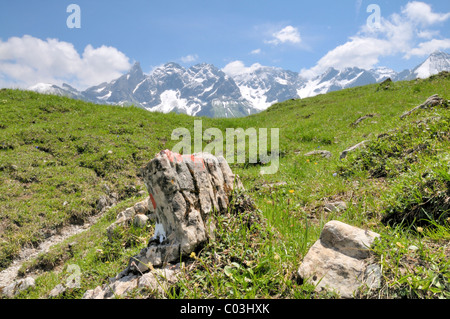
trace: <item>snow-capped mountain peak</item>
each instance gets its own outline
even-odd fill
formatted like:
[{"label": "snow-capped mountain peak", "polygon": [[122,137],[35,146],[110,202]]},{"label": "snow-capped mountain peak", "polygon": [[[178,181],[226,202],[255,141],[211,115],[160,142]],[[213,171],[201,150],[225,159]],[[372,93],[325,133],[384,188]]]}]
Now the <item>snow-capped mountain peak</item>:
[{"label": "snow-capped mountain peak", "polygon": [[67,96],[97,103],[121,105],[135,105],[151,111],[184,113],[189,115],[219,117],[231,117],[244,116],[264,110],[275,103],[294,98],[305,98],[347,88],[377,83],[389,78],[395,81],[427,77],[440,72],[450,70],[450,55],[444,52],[436,51],[416,68],[398,73],[386,67],[380,67],[369,70],[352,67],[343,69],[329,68],[322,74],[310,80],[305,80],[296,72],[255,64],[238,72],[218,68],[212,64],[202,63],[186,68],[174,62],[167,63],[155,69],[149,74],[143,74],[139,61],[135,63],[129,72],[110,82],[91,87],[84,91],[78,91],[65,83],[60,87],[50,84],[40,83],[28,88],[33,91]]},{"label": "snow-capped mountain peak", "polygon": [[443,70],[450,70],[450,54],[440,51],[435,51],[420,65],[414,69],[413,69],[412,73],[414,77],[419,78],[426,78]]}]

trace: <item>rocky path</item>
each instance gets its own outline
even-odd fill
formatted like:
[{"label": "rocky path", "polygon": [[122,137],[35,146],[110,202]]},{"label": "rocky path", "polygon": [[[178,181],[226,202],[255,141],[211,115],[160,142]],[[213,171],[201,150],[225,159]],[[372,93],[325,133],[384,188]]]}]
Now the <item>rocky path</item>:
[{"label": "rocky path", "polygon": [[60,243],[68,238],[81,233],[87,230],[103,215],[104,211],[101,213],[96,215],[89,218],[87,222],[83,225],[71,225],[66,227],[62,229],[60,233],[52,236],[43,241],[37,248],[26,248],[21,251],[18,258],[14,260],[12,264],[6,269],[0,272],[0,287],[5,287],[12,283],[17,277],[18,271],[25,262],[37,257],[39,254],[43,253],[48,252],[51,247],[55,245]]}]

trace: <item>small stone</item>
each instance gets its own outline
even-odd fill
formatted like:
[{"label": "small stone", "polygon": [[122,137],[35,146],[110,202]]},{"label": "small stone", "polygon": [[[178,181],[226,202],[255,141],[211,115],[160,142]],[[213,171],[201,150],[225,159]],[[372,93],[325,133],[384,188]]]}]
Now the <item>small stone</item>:
[{"label": "small stone", "polygon": [[284,186],[287,185],[287,182],[283,181],[281,182],[279,182],[267,184],[263,184],[262,187],[265,188],[272,188],[280,186]]},{"label": "small stone", "polygon": [[336,202],[328,203],[324,205],[325,209],[331,212],[337,212],[342,211],[347,209],[347,205],[346,203],[342,201],[340,201]]},{"label": "small stone", "polygon": [[145,200],[137,203],[133,206],[136,214],[149,214],[150,212],[149,213],[148,203],[148,199]]},{"label": "small stone", "polygon": [[133,222],[134,226],[140,228],[144,228],[146,226],[147,222],[149,219],[146,215],[142,214],[138,214],[134,216],[134,218]]},{"label": "small stone", "polygon": [[139,190],[141,191],[138,191],[138,195],[141,196],[145,195],[146,193],[147,195],[147,191],[143,190]]},{"label": "small stone", "polygon": [[365,283],[369,289],[377,289],[381,287],[381,269],[379,265],[377,264],[371,264],[367,266],[365,273]]},{"label": "small stone", "polygon": [[106,194],[110,194],[111,192],[111,190],[109,186],[105,183],[104,185],[103,183],[103,188]]},{"label": "small stone", "polygon": [[62,284],[58,284],[54,289],[53,288],[49,294],[49,297],[56,297],[62,294],[66,291],[66,289]]},{"label": "small stone", "polygon": [[7,297],[12,298],[21,292],[27,289],[35,286],[35,280],[31,277],[26,277],[28,278],[18,280],[3,288],[2,293],[3,295]]},{"label": "small stone", "polygon": [[341,160],[347,156],[348,154],[349,153],[354,151],[360,148],[364,147],[364,146],[367,142],[368,141],[363,141],[345,150],[341,153],[340,158]]},{"label": "small stone", "polygon": [[410,250],[415,251],[419,249],[418,247],[414,245],[411,245],[407,248]]},{"label": "small stone", "polygon": [[317,150],[305,154],[304,156],[313,156],[318,155],[323,157],[324,158],[330,158],[332,157],[332,153],[328,151],[324,150]]},{"label": "small stone", "polygon": [[102,211],[107,208],[111,206],[111,202],[109,198],[107,196],[103,195],[99,197],[96,204],[96,207],[98,211]]},{"label": "small stone", "polygon": [[118,221],[123,219],[125,220],[129,220],[133,218],[133,217],[136,213],[134,207],[130,207],[126,209],[118,214],[116,218],[117,220]]}]

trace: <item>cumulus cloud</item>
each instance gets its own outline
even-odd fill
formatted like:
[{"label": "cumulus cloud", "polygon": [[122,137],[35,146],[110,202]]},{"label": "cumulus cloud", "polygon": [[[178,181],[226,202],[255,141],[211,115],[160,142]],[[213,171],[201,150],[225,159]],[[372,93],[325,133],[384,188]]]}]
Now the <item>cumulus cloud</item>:
[{"label": "cumulus cloud", "polygon": [[421,43],[415,48],[406,54],[407,59],[408,58],[412,56],[423,56],[439,50],[445,50],[450,49],[450,39],[434,39],[429,41]]},{"label": "cumulus cloud", "polygon": [[445,21],[450,18],[450,13],[443,14],[437,13],[432,12],[432,8],[429,4],[422,2],[414,1],[408,3],[402,11],[410,20],[415,21],[423,25],[432,25],[436,23]]},{"label": "cumulus cloud", "polygon": [[184,63],[190,63],[194,62],[198,60],[198,55],[196,54],[192,54],[194,55],[188,55],[184,57],[181,58],[181,61]]},{"label": "cumulus cloud", "polygon": [[301,38],[300,33],[297,28],[293,27],[294,26],[289,25],[278,31],[273,33],[272,35],[273,39],[266,41],[266,43],[277,45],[284,43],[288,43],[297,44],[301,42]]},{"label": "cumulus cloud", "polygon": [[386,55],[392,53],[392,49],[388,41],[384,40],[369,38],[355,37],[343,45],[337,47],[329,52],[323,57],[318,62],[313,68],[301,70],[301,76],[307,78],[311,78],[320,74],[331,67],[338,69],[342,69],[356,66],[365,69],[370,69],[379,62],[379,56]]},{"label": "cumulus cloud", "polygon": [[131,68],[129,58],[114,47],[104,46],[95,49],[92,45],[87,45],[80,56],[73,44],[55,39],[48,39],[44,40],[27,35],[20,37],[12,37],[5,41],[0,41],[0,76],[3,86],[9,86],[25,88],[40,82],[59,84],[65,82],[78,88],[83,89],[118,77]]},{"label": "cumulus cloud", "polygon": [[450,18],[450,13],[443,14],[433,12],[431,6],[425,3],[415,1],[409,3],[401,9],[401,13],[395,13],[386,19],[382,17],[381,22],[378,28],[372,28],[367,25],[362,26],[359,32],[354,36],[350,37],[347,42],[335,48],[322,57],[314,67],[301,70],[301,75],[306,78],[311,78],[320,74],[330,67],[341,69],[348,67],[357,67],[368,69],[375,67],[381,57],[401,54],[406,60],[412,56],[426,56],[437,50],[448,49],[449,47],[450,39],[437,39],[439,36],[439,31],[428,29],[438,23],[443,22]]},{"label": "cumulus cloud", "polygon": [[232,77],[239,75],[250,73],[251,73],[263,67],[261,64],[257,63],[254,64],[249,67],[246,67],[244,63],[241,61],[237,60],[229,63],[222,69],[223,72],[228,75]]}]

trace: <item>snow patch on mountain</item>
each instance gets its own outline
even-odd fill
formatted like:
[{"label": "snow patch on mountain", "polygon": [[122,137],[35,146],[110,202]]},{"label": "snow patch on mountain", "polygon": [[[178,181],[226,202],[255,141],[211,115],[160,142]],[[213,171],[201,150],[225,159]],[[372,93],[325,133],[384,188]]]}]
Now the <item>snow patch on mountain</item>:
[{"label": "snow patch on mountain", "polygon": [[165,113],[169,113],[175,109],[187,109],[187,100],[180,97],[180,93],[179,91],[171,90],[167,90],[160,94],[161,104],[160,104],[152,108],[151,107],[151,111],[157,111]]},{"label": "snow patch on mountain", "polygon": [[444,52],[436,51],[429,56],[423,63],[414,69],[413,69],[412,73],[415,77],[420,78],[426,78],[430,76],[438,73],[442,71],[450,71],[450,55]]}]

